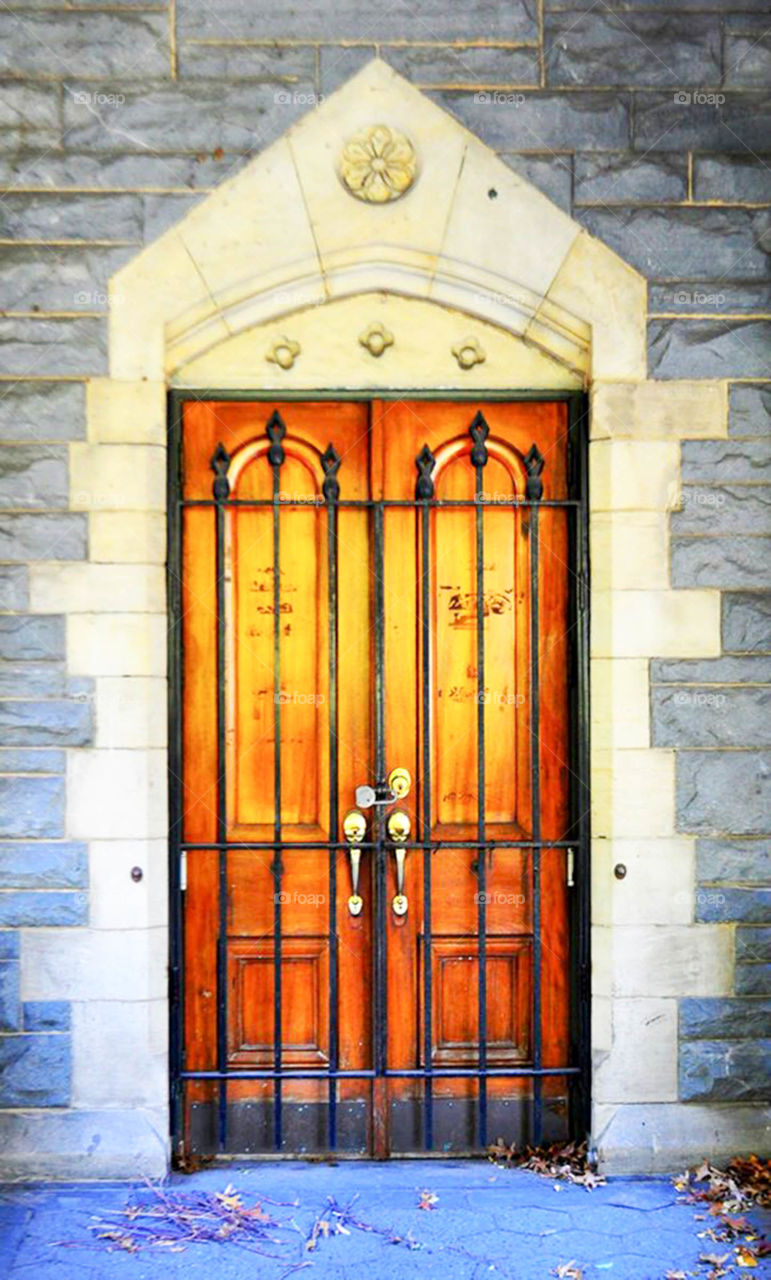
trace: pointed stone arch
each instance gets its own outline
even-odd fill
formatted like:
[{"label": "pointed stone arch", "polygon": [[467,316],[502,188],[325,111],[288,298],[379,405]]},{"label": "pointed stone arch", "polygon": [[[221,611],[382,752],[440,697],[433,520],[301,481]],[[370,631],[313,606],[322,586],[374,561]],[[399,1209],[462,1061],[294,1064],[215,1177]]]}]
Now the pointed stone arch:
[{"label": "pointed stone arch", "polygon": [[[381,61],[376,59],[114,276],[111,284],[110,373],[117,380],[171,381],[188,386],[219,362],[232,381],[231,363],[237,365],[245,386],[313,386],[332,353],[324,332],[336,329],[334,384],[344,386],[411,385],[430,374],[430,386],[510,385],[529,375],[535,384],[578,386],[598,378],[640,379],[645,369],[645,280],[513,171],[460,124]],[[415,167],[407,190],[379,203],[354,198],[340,171],[352,139],[367,140],[376,128],[409,140]],[[491,349],[481,370],[460,369],[451,349],[432,341],[420,368],[414,357],[415,332],[424,332],[428,306],[443,314],[459,340],[479,325]],[[381,365],[357,343],[360,316],[380,317],[386,298],[405,324]],[[294,325],[302,335],[299,357],[288,369],[265,360],[271,344]]]}]

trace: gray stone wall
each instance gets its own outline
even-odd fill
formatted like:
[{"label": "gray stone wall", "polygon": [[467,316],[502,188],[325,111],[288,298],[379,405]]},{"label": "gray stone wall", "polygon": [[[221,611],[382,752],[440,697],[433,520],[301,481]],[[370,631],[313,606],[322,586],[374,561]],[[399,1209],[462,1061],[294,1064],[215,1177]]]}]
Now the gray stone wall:
[{"label": "gray stone wall", "polygon": [[686,1101],[761,1101],[767,1098],[771,1049],[771,853],[768,786],[771,769],[771,519],[771,388],[763,384],[735,383],[729,390],[729,438],[724,441],[692,441],[682,444],[682,489],[679,506],[670,519],[672,584],[678,587],[707,586],[722,592],[722,657],[713,660],[652,662],[651,666],[652,738],[654,745],[677,748],[677,813],[679,829],[697,835],[696,921],[735,922],[734,996],[729,998],[684,998],[680,1008],[680,1097]]},{"label": "gray stone wall", "polygon": [[730,384],[730,440],[683,444],[683,501],[671,524],[672,584],[715,587],[723,593],[723,657],[710,661],[653,663],[652,741],[677,748],[680,829],[698,834],[697,919],[736,922],[735,992],[731,998],[680,1002],[680,1087],[683,1100],[748,1100],[761,1096],[761,1063],[768,1058],[769,990],[768,818],[762,792],[771,764],[768,708],[769,490],[762,484],[768,460],[771,200],[769,0],[678,0],[478,0],[471,4],[320,0],[311,7],[249,0],[178,0],[175,6],[130,0],[114,6],[30,0],[0,11],[0,610],[0,1060],[4,1106],[61,1107],[69,1098],[69,1022],[67,1006],[22,1002],[18,978],[18,928],[82,925],[88,919],[85,849],[64,839],[66,757],[93,740],[90,682],[67,676],[64,618],[29,613],[25,565],[38,559],[82,560],[87,550],[86,516],[68,512],[67,443],[84,437],[84,380],[107,369],[106,288],[109,275],[376,53],[466,123],[509,164],[647,276],[650,282],[649,373],[658,378],[725,378]]}]

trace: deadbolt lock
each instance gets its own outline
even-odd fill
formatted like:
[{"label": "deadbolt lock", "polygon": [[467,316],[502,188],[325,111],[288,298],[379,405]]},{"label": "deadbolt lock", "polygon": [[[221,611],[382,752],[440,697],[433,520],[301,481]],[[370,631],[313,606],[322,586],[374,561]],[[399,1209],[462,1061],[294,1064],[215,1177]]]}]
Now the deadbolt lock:
[{"label": "deadbolt lock", "polygon": [[411,776],[407,769],[399,767],[392,770],[388,778],[388,785],[395,799],[404,799],[409,793],[411,786]]}]

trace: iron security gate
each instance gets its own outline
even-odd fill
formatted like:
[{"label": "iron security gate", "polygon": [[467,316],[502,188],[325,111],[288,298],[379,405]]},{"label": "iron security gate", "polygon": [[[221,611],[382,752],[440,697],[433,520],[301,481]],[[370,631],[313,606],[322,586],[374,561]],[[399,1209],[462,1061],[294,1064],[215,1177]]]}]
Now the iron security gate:
[{"label": "iron security gate", "polygon": [[176,1153],[366,1155],[482,1152],[497,1138],[535,1143],[585,1132],[588,1106],[588,566],[584,408],[582,397],[560,393],[433,400],[406,394],[372,402],[338,393],[312,402],[181,391],[171,397],[169,502],[171,887],[171,1099]]}]

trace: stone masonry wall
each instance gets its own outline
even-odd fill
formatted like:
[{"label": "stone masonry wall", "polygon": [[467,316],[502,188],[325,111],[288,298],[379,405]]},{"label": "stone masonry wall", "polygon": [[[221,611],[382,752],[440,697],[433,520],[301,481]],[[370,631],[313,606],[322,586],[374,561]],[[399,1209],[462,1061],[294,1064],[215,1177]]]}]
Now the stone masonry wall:
[{"label": "stone masonry wall", "polygon": [[[68,672],[68,631],[45,572],[54,563],[95,558],[95,538],[135,537],[129,476],[121,493],[72,495],[69,465],[85,437],[86,382],[107,372],[106,281],[122,265],[376,52],[470,127],[510,164],[650,280],[649,377],[668,379],[725,379],[729,385],[730,439],[682,444],[682,488],[671,497],[671,585],[723,591],[723,657],[652,663],[652,745],[676,748],[679,827],[698,838],[695,919],[736,923],[733,996],[680,999],[679,1097],[684,1101],[748,1102],[760,1098],[769,1040],[768,821],[761,788],[769,773],[769,490],[763,483],[769,448],[771,389],[769,378],[771,205],[769,0],[674,0],[480,0],[467,4],[319,0],[313,7],[244,0],[51,4],[33,0],[0,11],[0,600],[0,1106],[61,1109],[80,1097],[72,1066],[69,1005],[23,998],[18,978],[20,945],[37,931],[89,923],[87,848],[65,837],[65,780],[79,751],[93,744],[132,751],[131,724],[108,656],[101,655],[96,678]],[[117,610],[123,590],[105,576],[101,592]],[[147,679],[146,695],[163,711],[163,681]],[[97,589],[86,613],[102,606]]]}]

